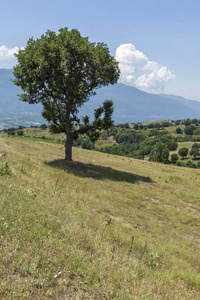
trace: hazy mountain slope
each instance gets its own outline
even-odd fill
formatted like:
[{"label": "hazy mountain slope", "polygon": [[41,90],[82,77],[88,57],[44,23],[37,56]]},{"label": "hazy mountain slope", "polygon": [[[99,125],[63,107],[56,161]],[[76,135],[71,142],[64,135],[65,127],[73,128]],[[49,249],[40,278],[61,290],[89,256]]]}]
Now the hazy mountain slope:
[{"label": "hazy mountain slope", "polygon": [[143,92],[133,87],[120,84],[115,84],[117,85],[105,87],[97,90],[97,94],[90,102],[86,104],[83,111],[92,111],[92,108],[94,108],[101,104],[105,99],[112,99],[115,105],[114,120],[121,123],[128,122],[138,122],[155,120],[170,119],[172,120],[190,118],[200,118],[200,101],[199,104],[199,112],[196,108],[192,108],[193,100],[185,101],[185,103],[181,103],[175,99],[165,97],[158,95]]},{"label": "hazy mountain slope", "polygon": [[[133,87],[121,84],[117,84],[102,88],[97,90],[97,95],[91,98],[91,99],[81,110],[79,115],[83,116],[87,113],[90,117],[93,113],[93,109],[99,107],[105,99],[109,99],[113,100],[115,108],[113,116],[115,123],[120,123],[133,122],[131,123],[155,120],[171,119],[172,120],[190,118],[200,118],[200,102],[191,100],[176,96],[170,95],[157,95],[143,92]],[[12,121],[12,126],[16,126],[24,120],[32,122],[44,122],[41,116],[42,106],[40,105],[31,105],[20,101],[16,95],[20,93],[20,89],[13,84],[10,79],[13,78],[12,70],[4,69],[0,69],[0,125],[5,123],[5,117],[8,123]]]},{"label": "hazy mountain slope", "polygon": [[11,70],[9,69],[0,69],[0,112],[2,113],[7,112],[11,113],[16,112],[25,112],[40,113],[41,111],[41,105],[31,105],[27,103],[22,103],[24,102],[20,101],[17,95],[21,93],[21,89],[14,85],[12,81],[10,80],[14,78]]},{"label": "hazy mountain slope", "polygon": [[45,122],[41,115],[42,107],[41,105],[31,105],[27,103],[20,101],[17,95],[21,93],[21,89],[15,86],[11,81],[13,77],[12,70],[4,69],[0,69],[0,129],[11,127],[16,127],[19,125],[27,126],[34,125],[38,125]]},{"label": "hazy mountain slope", "polygon": [[178,101],[186,106],[198,111],[199,114],[200,112],[200,101],[191,100],[180,96],[170,95],[166,94],[165,96],[165,94],[161,94],[162,97],[173,99]]}]

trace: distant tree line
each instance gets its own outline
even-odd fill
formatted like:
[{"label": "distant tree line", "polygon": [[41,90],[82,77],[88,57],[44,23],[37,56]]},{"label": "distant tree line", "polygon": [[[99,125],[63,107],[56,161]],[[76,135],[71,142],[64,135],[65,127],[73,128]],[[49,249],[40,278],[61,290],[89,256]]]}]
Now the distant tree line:
[{"label": "distant tree line", "polygon": [[[27,127],[23,126],[19,125],[21,126],[16,127],[18,128],[12,127],[6,129],[5,127],[4,129],[0,131],[1,132],[7,133],[9,135],[14,135],[23,136],[24,134],[24,133],[23,129]],[[39,126],[31,126],[31,128],[41,128],[41,130],[44,130],[48,128],[49,127],[45,124],[43,124]]]},{"label": "distant tree line", "polygon": [[[144,123],[120,124],[112,126],[108,131],[103,131],[101,134],[101,143],[96,144],[89,139],[87,135],[80,136],[74,141],[73,146],[80,147],[91,150],[95,150],[111,154],[131,157],[139,159],[143,159],[147,158],[151,161],[165,163],[165,164],[170,163],[180,166],[193,167],[193,168],[200,167],[200,142],[200,120],[196,119],[184,119],[186,120],[168,121],[164,121]],[[1,130],[9,135],[15,135],[22,136],[24,127],[20,126],[17,128],[10,128]],[[187,147],[182,147],[175,153],[170,154],[171,151],[177,151],[179,142],[194,142],[190,151]],[[39,127],[45,131],[48,127],[45,123],[40,126],[30,126],[33,127]],[[58,139],[57,143],[65,143],[65,140]],[[111,146],[107,141],[111,139],[114,142]],[[41,136],[42,140],[46,138],[45,136]],[[176,127],[172,131],[172,127]]]},{"label": "distant tree line", "polygon": [[[178,149],[178,142],[196,142],[200,141],[200,132],[198,127],[200,123],[200,120],[194,119],[193,120],[187,119],[185,120],[152,122],[145,124],[138,123],[136,124],[133,123],[129,125],[128,123],[115,125],[106,132],[102,132],[101,138],[106,141],[110,136],[116,142],[112,145],[108,145],[99,147],[91,143],[87,137],[83,137],[77,140],[74,146],[80,146],[86,149],[93,149],[110,154],[126,156],[139,159],[143,159],[147,156],[150,161],[175,164],[179,166],[196,167],[200,167],[200,162],[195,163],[190,160],[185,163],[183,160],[189,155],[190,155],[194,161],[200,159],[200,154],[199,144],[195,143],[192,147],[191,151],[185,147],[179,148],[178,154],[174,153],[170,155],[170,152]],[[168,128],[173,126],[176,128],[173,135],[167,131]]]}]

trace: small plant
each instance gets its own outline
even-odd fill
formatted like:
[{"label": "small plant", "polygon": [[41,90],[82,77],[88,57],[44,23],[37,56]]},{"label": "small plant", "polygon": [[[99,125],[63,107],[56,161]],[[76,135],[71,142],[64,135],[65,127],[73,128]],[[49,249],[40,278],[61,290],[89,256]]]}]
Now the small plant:
[{"label": "small plant", "polygon": [[9,175],[11,171],[7,162],[5,162],[5,163],[0,169],[0,176],[7,175]]},{"label": "small plant", "polygon": [[106,220],[105,221],[105,226],[110,226],[112,223],[112,219],[111,218]]},{"label": "small plant", "polygon": [[150,268],[154,269],[159,267],[159,257],[157,253],[158,252],[152,252],[151,254],[150,252],[150,257],[146,259],[146,263]]}]

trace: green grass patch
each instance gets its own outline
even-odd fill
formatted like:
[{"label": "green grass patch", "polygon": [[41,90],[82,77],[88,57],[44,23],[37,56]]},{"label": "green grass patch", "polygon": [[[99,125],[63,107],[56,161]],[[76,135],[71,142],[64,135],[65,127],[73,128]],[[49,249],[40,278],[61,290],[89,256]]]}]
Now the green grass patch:
[{"label": "green grass patch", "polygon": [[199,211],[200,178],[198,169],[183,168],[133,159],[101,153],[73,147],[73,162],[63,161],[64,149],[55,143],[23,138],[0,136],[0,151],[7,154],[2,158],[0,166],[4,168],[7,163],[10,172],[0,177],[0,295],[2,299],[168,299],[199,299],[200,291],[199,260],[199,226],[200,222]]}]

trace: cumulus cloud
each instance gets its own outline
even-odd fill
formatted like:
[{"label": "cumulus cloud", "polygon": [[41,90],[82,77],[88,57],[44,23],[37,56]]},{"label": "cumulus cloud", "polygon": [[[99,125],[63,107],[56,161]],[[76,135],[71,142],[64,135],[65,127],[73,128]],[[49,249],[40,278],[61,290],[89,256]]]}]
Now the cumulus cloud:
[{"label": "cumulus cloud", "polygon": [[18,53],[19,49],[20,48],[16,47],[10,49],[8,48],[4,45],[0,46],[0,60],[12,60],[14,58],[14,54],[17,53]]},{"label": "cumulus cloud", "polygon": [[160,91],[160,90],[164,89],[166,82],[167,82],[175,77],[172,71],[170,71],[166,66],[160,66],[157,62],[151,61],[147,58],[145,54],[140,51],[136,49],[135,45],[129,43],[127,44],[123,44],[118,47],[116,51],[116,59],[119,63],[120,71],[121,69],[121,74],[119,82],[139,88],[147,91],[150,90],[156,90]]}]

